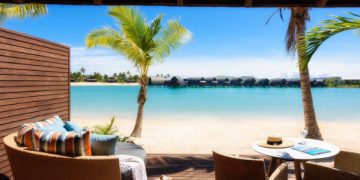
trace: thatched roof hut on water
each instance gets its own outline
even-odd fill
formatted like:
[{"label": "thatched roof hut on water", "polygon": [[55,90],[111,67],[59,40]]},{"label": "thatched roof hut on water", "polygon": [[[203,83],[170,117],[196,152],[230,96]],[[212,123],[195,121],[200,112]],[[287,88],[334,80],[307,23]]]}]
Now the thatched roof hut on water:
[{"label": "thatched roof hut on water", "polygon": [[246,87],[251,87],[255,86],[256,81],[254,77],[248,76],[244,76],[240,77],[242,80],[242,85]]},{"label": "thatched roof hut on water", "polygon": [[150,77],[148,81],[148,85],[153,86],[167,86],[169,84],[169,80],[163,77]]},{"label": "thatched roof hut on water", "polygon": [[238,87],[242,85],[242,79],[240,78],[235,77],[235,78],[230,79],[230,86],[238,86]]},{"label": "thatched roof hut on water", "polygon": [[287,86],[290,87],[300,87],[300,79],[298,78],[292,78],[294,79],[289,79],[287,82]]},{"label": "thatched roof hut on water", "polygon": [[201,77],[190,77],[186,79],[187,83],[188,86],[193,87],[201,86],[205,86],[206,84],[205,78]]},{"label": "thatched roof hut on water", "polygon": [[230,79],[226,77],[217,77],[216,80],[217,78],[218,86],[229,86],[230,84]]},{"label": "thatched roof hut on water", "polygon": [[178,76],[175,76],[171,78],[169,82],[169,86],[172,87],[182,87],[186,85],[186,83],[184,79],[182,77]]},{"label": "thatched roof hut on water", "polygon": [[285,87],[287,83],[287,80],[285,79],[279,78],[275,78],[277,79],[271,79],[270,82],[270,86],[277,87]]},{"label": "thatched roof hut on water", "polygon": [[256,83],[257,85],[257,86],[261,87],[265,87],[269,86],[270,80],[265,78],[263,79],[258,79]]}]

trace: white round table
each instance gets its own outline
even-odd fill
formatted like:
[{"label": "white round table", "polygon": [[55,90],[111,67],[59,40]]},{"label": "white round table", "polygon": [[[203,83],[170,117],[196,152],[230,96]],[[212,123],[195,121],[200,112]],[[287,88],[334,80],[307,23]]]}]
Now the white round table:
[{"label": "white round table", "polygon": [[252,144],[252,148],[257,152],[264,155],[272,157],[268,173],[270,174],[275,170],[277,165],[279,164],[278,160],[294,161],[296,179],[301,180],[301,170],[300,163],[305,161],[310,160],[322,159],[332,157],[338,154],[340,150],[339,147],[333,144],[323,141],[316,140],[312,139],[302,138],[296,138],[286,137],[282,139],[287,139],[293,141],[295,146],[300,143],[304,143],[308,146],[313,146],[324,149],[329,150],[330,152],[317,155],[311,155],[292,149],[292,147],[276,149],[272,148],[267,148],[257,145],[257,143]]}]

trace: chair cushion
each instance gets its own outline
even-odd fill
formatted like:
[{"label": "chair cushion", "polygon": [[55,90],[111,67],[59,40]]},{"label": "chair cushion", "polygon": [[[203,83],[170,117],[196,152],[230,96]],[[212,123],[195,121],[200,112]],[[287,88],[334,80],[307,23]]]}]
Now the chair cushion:
[{"label": "chair cushion", "polygon": [[64,126],[67,131],[83,131],[84,129],[85,128],[81,128],[77,123],[69,121],[66,121]]},{"label": "chair cushion", "polygon": [[140,146],[135,144],[123,142],[118,142],[116,145],[115,154],[118,155],[129,155],[138,157],[144,161],[145,163],[146,161],[146,153],[144,149]]},{"label": "chair cushion", "polygon": [[55,116],[52,118],[50,118],[46,120],[32,123],[28,123],[21,125],[19,131],[18,130],[18,135],[15,139],[16,142],[20,145],[25,146],[31,149],[35,148],[34,147],[33,135],[32,130],[34,129],[47,127],[53,124],[56,124],[57,126],[61,126],[61,123],[63,123],[60,117],[59,116]]},{"label": "chair cushion", "polygon": [[38,150],[41,151],[51,153],[67,155],[86,156],[92,156],[90,141],[90,131],[76,132],[62,132],[64,133],[56,132],[50,132],[36,131],[34,134],[36,145]]},{"label": "chair cushion", "polygon": [[105,135],[93,134],[93,133],[90,135],[91,147],[93,155],[114,155],[116,144],[118,140],[118,136],[116,135]]}]

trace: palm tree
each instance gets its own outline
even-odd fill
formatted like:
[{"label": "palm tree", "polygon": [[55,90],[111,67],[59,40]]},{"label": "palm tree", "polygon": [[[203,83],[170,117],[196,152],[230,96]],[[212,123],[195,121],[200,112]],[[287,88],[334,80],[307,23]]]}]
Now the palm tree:
[{"label": "palm tree", "polygon": [[[285,39],[286,45],[286,49],[289,54],[294,55],[297,51],[298,59],[298,64],[303,64],[303,60],[300,54],[302,47],[304,47],[305,41],[304,35],[306,30],[306,24],[310,19],[309,8],[305,7],[290,7],[291,14],[286,35]],[[316,118],[313,102],[311,88],[309,70],[308,68],[302,68],[299,66],[300,81],[302,94],[302,99],[304,114],[304,118],[305,126],[308,130],[307,138],[320,139],[322,140],[322,136],[319,129]],[[282,19],[282,9],[279,9],[281,17]]]},{"label": "palm tree", "polygon": [[[306,69],[312,57],[320,46],[328,39],[333,36],[340,33],[345,31],[357,29],[360,29],[360,15],[359,15],[352,13],[348,13],[351,15],[355,16],[355,18],[352,18],[340,16],[334,16],[335,19],[329,20],[325,20],[322,24],[324,25],[317,27],[313,28],[312,30],[306,33],[305,37],[306,43],[301,47],[302,49],[303,62],[301,65],[301,69]],[[359,30],[359,34],[360,34],[360,30]]]},{"label": "palm tree", "polygon": [[81,81],[84,81],[86,69],[83,67],[82,66],[80,70],[81,74]]},{"label": "palm tree", "polygon": [[136,121],[134,128],[131,134],[132,137],[141,137],[144,110],[144,106],[147,99],[147,94],[148,72],[151,65],[158,62],[162,62],[165,57],[169,56],[172,51],[191,40],[191,32],[181,25],[178,20],[169,20],[166,26],[162,27],[161,23],[163,16],[161,15],[157,16],[152,22],[146,24],[146,21],[142,14],[136,9],[123,6],[109,8],[108,14],[117,20],[119,24],[120,31],[117,31],[109,27],[106,27],[90,32],[86,39],[86,47],[91,48],[97,46],[110,48],[115,51],[125,56],[130,61],[131,61],[138,70],[139,74],[139,82],[140,88],[137,100],[138,104],[138,109]]},{"label": "palm tree", "polygon": [[26,17],[35,17],[41,15],[47,14],[47,9],[46,5],[42,4],[22,4],[20,5],[16,4],[0,3],[0,26],[3,24],[6,19],[15,18],[23,19]]}]

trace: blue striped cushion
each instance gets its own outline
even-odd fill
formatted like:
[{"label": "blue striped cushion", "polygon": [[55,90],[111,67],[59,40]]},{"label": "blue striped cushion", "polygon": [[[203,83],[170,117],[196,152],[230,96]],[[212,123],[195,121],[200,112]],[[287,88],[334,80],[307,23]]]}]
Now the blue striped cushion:
[{"label": "blue striped cushion", "polygon": [[46,132],[38,130],[34,133],[37,150],[51,153],[67,155],[88,156],[92,156],[90,141],[90,131],[76,132]]},{"label": "blue striped cushion", "polygon": [[19,144],[27,147],[31,149],[33,149],[35,148],[34,144],[33,135],[33,129],[37,129],[47,127],[56,123],[56,124],[60,124],[63,123],[60,117],[58,116],[53,116],[55,117],[46,120],[32,123],[27,123],[22,125],[19,130],[16,139],[15,137],[15,141]]}]

